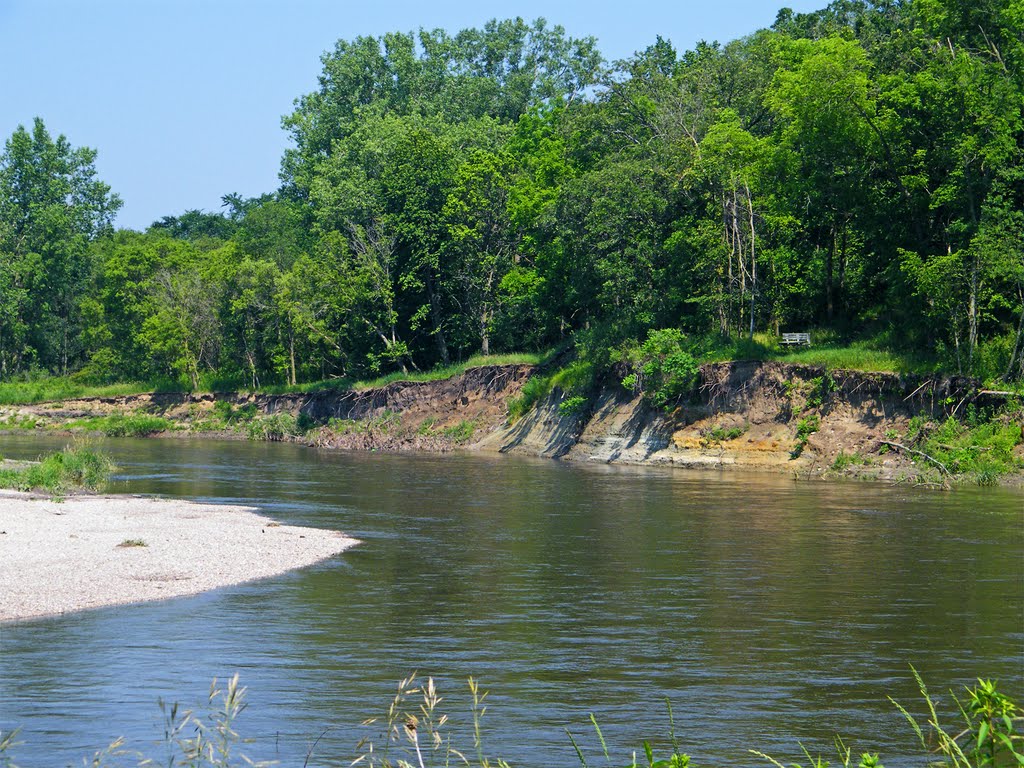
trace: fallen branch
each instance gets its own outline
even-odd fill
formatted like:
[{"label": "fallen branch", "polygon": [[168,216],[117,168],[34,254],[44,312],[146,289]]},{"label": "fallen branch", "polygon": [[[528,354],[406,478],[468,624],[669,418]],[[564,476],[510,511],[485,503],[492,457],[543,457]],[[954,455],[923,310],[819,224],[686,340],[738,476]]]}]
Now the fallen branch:
[{"label": "fallen branch", "polygon": [[920,456],[931,462],[941,469],[949,478],[953,476],[946,466],[933,457],[923,452],[895,442],[884,440],[879,440],[880,444],[889,446],[906,452],[910,454]]},{"label": "fallen branch", "polygon": [[931,380],[927,380],[916,388],[911,394],[904,398],[904,402],[911,399],[913,397],[922,389],[930,384],[934,384]]}]

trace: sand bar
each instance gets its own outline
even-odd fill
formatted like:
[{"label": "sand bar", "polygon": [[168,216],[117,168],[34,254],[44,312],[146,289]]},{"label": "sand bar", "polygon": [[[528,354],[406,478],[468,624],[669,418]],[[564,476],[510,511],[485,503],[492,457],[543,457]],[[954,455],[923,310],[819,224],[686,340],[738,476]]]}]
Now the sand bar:
[{"label": "sand bar", "polygon": [[337,531],[280,525],[246,507],[203,504],[185,501],[136,497],[72,496],[61,502],[34,498],[14,492],[0,490],[0,621],[32,618],[97,607],[177,597],[267,577],[312,564],[342,552],[359,542]]}]

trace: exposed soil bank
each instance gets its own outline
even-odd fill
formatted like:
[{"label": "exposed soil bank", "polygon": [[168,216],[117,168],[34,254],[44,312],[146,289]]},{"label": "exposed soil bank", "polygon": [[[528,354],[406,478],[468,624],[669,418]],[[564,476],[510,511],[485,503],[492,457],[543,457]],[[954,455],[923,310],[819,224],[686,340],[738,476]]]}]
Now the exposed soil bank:
[{"label": "exposed soil bank", "polygon": [[[840,473],[889,480],[917,480],[934,472],[913,462],[906,454],[883,448],[882,441],[904,432],[914,415],[940,419],[971,405],[976,408],[997,408],[1006,402],[1006,394],[978,390],[972,380],[961,378],[938,379],[883,373],[827,371],[819,367],[770,362],[744,361],[703,365],[696,398],[668,413],[652,408],[643,398],[614,388],[602,391],[588,414],[565,418],[557,408],[562,395],[556,391],[516,425],[506,426],[483,439],[481,448],[555,457],[572,460],[671,465],[689,467],[783,471],[805,476],[830,473],[840,452],[855,460]],[[816,430],[801,437],[801,424],[814,421]]]},{"label": "exposed soil bank", "polygon": [[246,508],[147,498],[75,496],[58,503],[8,491],[0,491],[0,622],[112,605],[166,599],[272,576],[326,559],[358,543],[336,531],[281,525]]},{"label": "exposed soil bank", "polygon": [[464,449],[551,457],[569,460],[781,471],[806,476],[831,472],[838,455],[854,458],[841,473],[891,480],[936,479],[933,469],[882,443],[904,433],[911,418],[922,415],[939,420],[974,409],[997,408],[1007,402],[1007,394],[980,390],[972,380],[844,371],[780,363],[748,361],[704,365],[694,398],[669,414],[651,407],[642,397],[608,386],[594,397],[587,412],[566,416],[558,407],[564,396],[557,388],[514,425],[507,422],[507,403],[518,395],[534,369],[526,365],[480,367],[443,381],[396,383],[366,391],[254,396],[157,394],[83,400],[0,409],[0,418],[33,418],[50,425],[90,416],[135,412],[156,413],[186,424],[201,424],[219,399],[235,406],[251,404],[261,413],[303,417],[316,426],[297,439],[319,447],[384,451]]}]

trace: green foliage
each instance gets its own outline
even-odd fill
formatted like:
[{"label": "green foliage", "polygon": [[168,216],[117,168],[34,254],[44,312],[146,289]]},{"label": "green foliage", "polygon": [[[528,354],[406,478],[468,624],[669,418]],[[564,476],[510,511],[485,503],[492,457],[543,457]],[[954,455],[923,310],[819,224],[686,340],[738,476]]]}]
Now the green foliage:
[{"label": "green foliage", "polygon": [[861,466],[870,463],[868,458],[858,453],[847,454],[841,450],[837,455],[831,467],[833,471],[840,472],[844,471],[854,466]]},{"label": "green foliage", "polygon": [[717,425],[706,432],[703,436],[706,441],[711,443],[715,443],[733,440],[740,438],[748,431],[749,425],[745,424],[743,425],[727,428]]},{"label": "green foliage", "polygon": [[133,414],[127,415],[115,414],[94,422],[94,428],[97,428],[106,435],[112,437],[142,437],[159,432],[175,430],[177,425],[172,421],[163,417],[146,414]]},{"label": "green foliage", "polygon": [[470,440],[475,432],[477,424],[475,420],[462,420],[456,424],[445,428],[441,431],[444,436],[449,439],[458,444],[464,443]]},{"label": "green foliage", "polygon": [[579,395],[575,395],[563,399],[559,404],[558,409],[560,414],[568,417],[580,415],[585,412],[589,404],[589,398]]},{"label": "green foliage", "polygon": [[806,401],[805,407],[811,409],[817,409],[825,405],[831,392],[835,390],[836,386],[835,381],[827,371],[821,376],[812,378],[809,383],[809,390]]},{"label": "green foliage", "polygon": [[816,414],[811,414],[800,419],[797,424],[796,435],[796,442],[790,454],[792,460],[798,458],[802,453],[807,444],[809,437],[820,429],[820,417]]},{"label": "green foliage", "polygon": [[510,423],[514,423],[525,415],[540,401],[548,396],[552,389],[551,376],[534,375],[523,386],[518,397],[510,398],[507,405]]},{"label": "green foliage", "polygon": [[993,485],[1001,476],[1021,469],[1022,463],[1015,450],[1024,440],[1018,414],[1012,409],[1006,413],[986,416],[975,413],[962,421],[952,417],[939,424],[917,416],[909,422],[905,439],[907,444],[928,455],[947,468],[950,473],[971,478],[980,485]]},{"label": "green foliage", "polygon": [[[967,5],[935,0],[834,5],[814,14],[781,13],[775,26],[731,42],[679,53],[663,39],[627,59],[605,67],[592,38],[573,39],[561,27],[509,18],[452,34],[438,29],[341,40],[325,55],[316,89],[298,99],[285,124],[293,142],[282,161],[282,189],[250,199],[226,194],[224,215],[193,210],[157,221],[146,233],[110,231],[119,201],[95,175],[95,152],[52,138],[41,121],[13,133],[0,156],[0,376],[79,371],[89,384],[167,379],[187,388],[299,391],[409,378],[473,355],[566,344],[602,378],[614,369],[659,407],[670,407],[689,391],[696,361],[773,359],[838,369],[965,373],[993,382],[1024,381],[1024,159],[1022,15],[1014,3]],[[814,333],[811,349],[780,349],[782,329]]]},{"label": "green foliage", "polygon": [[75,447],[43,456],[36,462],[23,466],[0,468],[0,486],[25,491],[42,490],[55,494],[78,490],[97,491],[107,482],[115,466],[106,456],[87,447]]},{"label": "green foliage", "polygon": [[965,703],[954,696],[954,700],[966,723],[966,729],[957,728],[955,735],[940,724],[935,704],[919,674],[911,668],[928,710],[927,732],[904,707],[890,699],[904,716],[915,732],[922,747],[927,750],[933,750],[932,740],[938,744],[934,751],[942,755],[946,764],[956,768],[985,768],[998,765],[1024,765],[1024,736],[1017,731],[1021,721],[1020,708],[1013,700],[998,691],[995,681],[979,679],[974,689],[967,689],[968,698]]},{"label": "green foliage", "polygon": [[623,385],[636,392],[641,392],[657,407],[670,408],[684,395],[690,392],[696,383],[699,371],[697,359],[687,350],[687,337],[675,328],[650,332],[645,343],[628,349],[624,356],[635,372],[623,379]]},{"label": "green foliage", "polygon": [[302,435],[306,430],[297,417],[287,413],[275,413],[270,415],[256,416],[245,425],[246,434],[249,440],[258,441],[284,441]]},{"label": "green foliage", "polygon": [[[390,433],[401,425],[401,414],[389,410],[385,410],[377,416],[361,419],[349,419],[331,418],[328,422],[327,427],[338,434],[368,434],[373,432]],[[430,425],[425,429],[430,430]]]}]

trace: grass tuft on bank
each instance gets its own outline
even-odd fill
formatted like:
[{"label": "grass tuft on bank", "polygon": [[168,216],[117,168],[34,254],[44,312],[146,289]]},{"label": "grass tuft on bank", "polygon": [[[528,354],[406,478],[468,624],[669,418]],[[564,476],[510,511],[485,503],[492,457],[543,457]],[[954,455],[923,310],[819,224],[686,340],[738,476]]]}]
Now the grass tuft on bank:
[{"label": "grass tuft on bank", "polygon": [[77,491],[98,491],[106,484],[115,468],[114,464],[107,456],[88,447],[69,447],[62,451],[47,454],[35,462],[6,462],[0,468],[0,487],[24,491],[43,491],[53,494],[60,494]]},{"label": "grass tuft on bank", "polygon": [[143,437],[166,431],[172,431],[178,429],[178,425],[172,420],[162,417],[144,413],[118,414],[114,413],[108,416],[87,418],[72,421],[67,423],[64,428],[73,431],[98,432],[108,437]]}]

